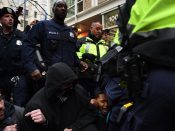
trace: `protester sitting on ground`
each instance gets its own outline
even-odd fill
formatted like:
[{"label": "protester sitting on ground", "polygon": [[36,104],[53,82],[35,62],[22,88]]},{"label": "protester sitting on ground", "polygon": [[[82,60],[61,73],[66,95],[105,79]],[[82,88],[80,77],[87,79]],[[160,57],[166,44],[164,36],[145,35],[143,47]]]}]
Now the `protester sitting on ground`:
[{"label": "protester sitting on ground", "polygon": [[106,131],[106,125],[107,127],[106,120],[106,119],[108,111],[108,104],[107,97],[104,91],[98,90],[98,91],[96,90],[95,94],[95,98],[93,99],[91,99],[90,103],[96,106],[99,112],[97,124],[97,127],[99,131]]},{"label": "protester sitting on ground", "polygon": [[60,62],[52,65],[48,70],[46,78],[45,87],[41,88],[32,98],[26,106],[26,107],[21,125],[22,125],[21,131],[76,131],[97,131],[95,124],[97,117],[96,109],[89,102],[90,100],[86,91],[81,86],[77,84],[78,77],[69,66],[64,63]]},{"label": "protester sitting on ground", "polygon": [[107,97],[104,91],[99,91],[95,93],[95,98],[93,99],[91,99],[90,103],[94,105],[98,108],[100,113],[104,115],[106,115],[108,111],[108,104]]},{"label": "protester sitting on ground", "polygon": [[18,131],[18,122],[21,120],[24,109],[20,107],[16,106],[15,106],[12,104],[3,99],[3,97],[1,93],[0,94],[0,131]]}]

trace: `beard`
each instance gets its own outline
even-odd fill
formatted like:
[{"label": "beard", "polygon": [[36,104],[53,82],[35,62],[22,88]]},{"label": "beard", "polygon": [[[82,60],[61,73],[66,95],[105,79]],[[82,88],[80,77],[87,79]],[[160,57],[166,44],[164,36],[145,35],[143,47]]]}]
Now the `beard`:
[{"label": "beard", "polygon": [[65,19],[67,15],[67,13],[59,13],[55,14],[55,19],[60,21],[64,22]]}]

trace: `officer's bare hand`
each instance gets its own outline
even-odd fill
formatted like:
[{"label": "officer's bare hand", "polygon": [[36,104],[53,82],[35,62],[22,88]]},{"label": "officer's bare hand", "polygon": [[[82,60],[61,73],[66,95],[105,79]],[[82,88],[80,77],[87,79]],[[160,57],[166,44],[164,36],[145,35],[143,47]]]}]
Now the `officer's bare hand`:
[{"label": "officer's bare hand", "polygon": [[17,125],[15,123],[14,125],[10,125],[5,127],[3,130],[4,131],[17,131]]},{"label": "officer's bare hand", "polygon": [[64,131],[72,131],[72,129],[65,128]]},{"label": "officer's bare hand", "polygon": [[43,114],[40,109],[35,109],[37,110],[34,110],[25,114],[26,117],[30,116],[34,122],[35,123],[43,124],[46,123],[46,119],[44,115]]},{"label": "officer's bare hand", "polygon": [[80,61],[80,65],[81,71],[82,72],[86,71],[88,68],[88,64],[86,62],[82,61]]},{"label": "officer's bare hand", "polygon": [[34,80],[38,80],[42,78],[42,76],[41,72],[37,69],[35,70],[31,73],[32,80],[33,79]]}]

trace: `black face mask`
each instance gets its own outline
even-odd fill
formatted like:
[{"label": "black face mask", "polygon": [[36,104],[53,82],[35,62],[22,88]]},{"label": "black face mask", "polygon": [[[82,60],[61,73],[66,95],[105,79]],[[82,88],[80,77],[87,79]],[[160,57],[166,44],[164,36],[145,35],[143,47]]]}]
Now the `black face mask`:
[{"label": "black face mask", "polygon": [[68,88],[63,90],[57,94],[57,99],[58,97],[61,102],[62,103],[64,103],[69,97],[71,93],[73,88],[71,87],[72,88]]}]

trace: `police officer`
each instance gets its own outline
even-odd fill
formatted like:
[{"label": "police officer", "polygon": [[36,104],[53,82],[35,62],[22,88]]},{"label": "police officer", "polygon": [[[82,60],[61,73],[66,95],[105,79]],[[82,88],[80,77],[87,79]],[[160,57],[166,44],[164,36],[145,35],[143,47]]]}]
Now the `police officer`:
[{"label": "police officer", "polygon": [[90,93],[91,97],[94,97],[94,90],[97,86],[96,78],[98,69],[99,61],[100,63],[100,58],[107,52],[108,48],[105,43],[105,42],[102,38],[102,26],[100,22],[92,22],[91,25],[90,32],[88,36],[80,39],[77,42],[78,47],[79,45],[79,52],[77,52],[78,55],[80,59],[81,59],[90,65],[89,66],[88,70],[82,73],[80,73],[80,84],[87,89],[88,92]]},{"label": "police officer", "polygon": [[[2,25],[2,27],[0,27],[0,88],[4,94],[6,99],[9,101],[11,97],[12,86],[13,87],[19,86],[18,85],[19,79],[22,78],[18,76],[20,76],[24,74],[23,65],[22,66],[21,55],[22,41],[24,37],[24,36],[21,31],[20,31],[13,27],[15,17],[16,17],[15,13],[11,8],[7,7],[3,7],[0,12],[0,22]],[[23,84],[22,83],[21,88],[23,88]]]},{"label": "police officer", "polygon": [[42,78],[41,69],[40,67],[35,60],[35,51],[37,48],[38,45],[39,47],[40,53],[42,57],[42,62],[44,62],[47,67],[50,66],[55,63],[62,62],[66,63],[68,65],[75,71],[77,66],[82,65],[83,69],[88,68],[85,66],[84,68],[84,63],[80,62],[76,54],[76,37],[71,27],[68,27],[64,22],[65,19],[67,14],[67,5],[65,1],[63,0],[57,0],[54,4],[52,9],[53,13],[54,14],[53,19],[49,20],[41,21],[36,24],[32,28],[28,33],[27,39],[25,40],[24,45],[23,51],[22,51],[24,63],[25,67],[30,74],[31,78],[34,80],[38,80]]},{"label": "police officer", "polygon": [[[104,88],[106,92],[109,103],[110,109],[110,113],[108,114],[107,127],[107,131],[112,131],[117,130],[119,131],[128,112],[132,107],[132,102],[128,97],[128,91],[126,87],[126,81],[122,80],[123,76],[119,75],[124,73],[119,71],[123,68],[123,57],[121,54],[123,51],[124,44],[123,44],[126,40],[126,35],[125,28],[124,28],[128,21],[129,17],[129,13],[133,4],[134,4],[135,0],[130,0],[125,3],[126,4],[120,5],[118,6],[119,14],[116,22],[118,27],[114,38],[113,43],[111,43],[111,47],[102,59],[103,63],[102,70],[103,73],[101,77],[101,88]],[[127,8],[127,10],[124,9]]]},{"label": "police officer", "polygon": [[174,37],[175,30],[175,26],[174,22],[175,18],[175,14],[171,11],[175,8],[175,4],[173,0],[137,0],[132,7],[127,25],[127,31],[129,40],[127,40],[127,45],[130,47],[124,48],[129,50],[129,55],[131,59],[126,59],[127,57],[123,59],[128,65],[128,69],[132,72],[130,77],[128,77],[132,79],[128,83],[129,91],[131,94],[134,103],[132,108],[128,115],[124,125],[122,127],[121,131],[174,131],[175,129],[174,120],[175,122],[175,105],[173,104],[175,101],[175,54],[174,50],[175,46],[175,35]]}]

